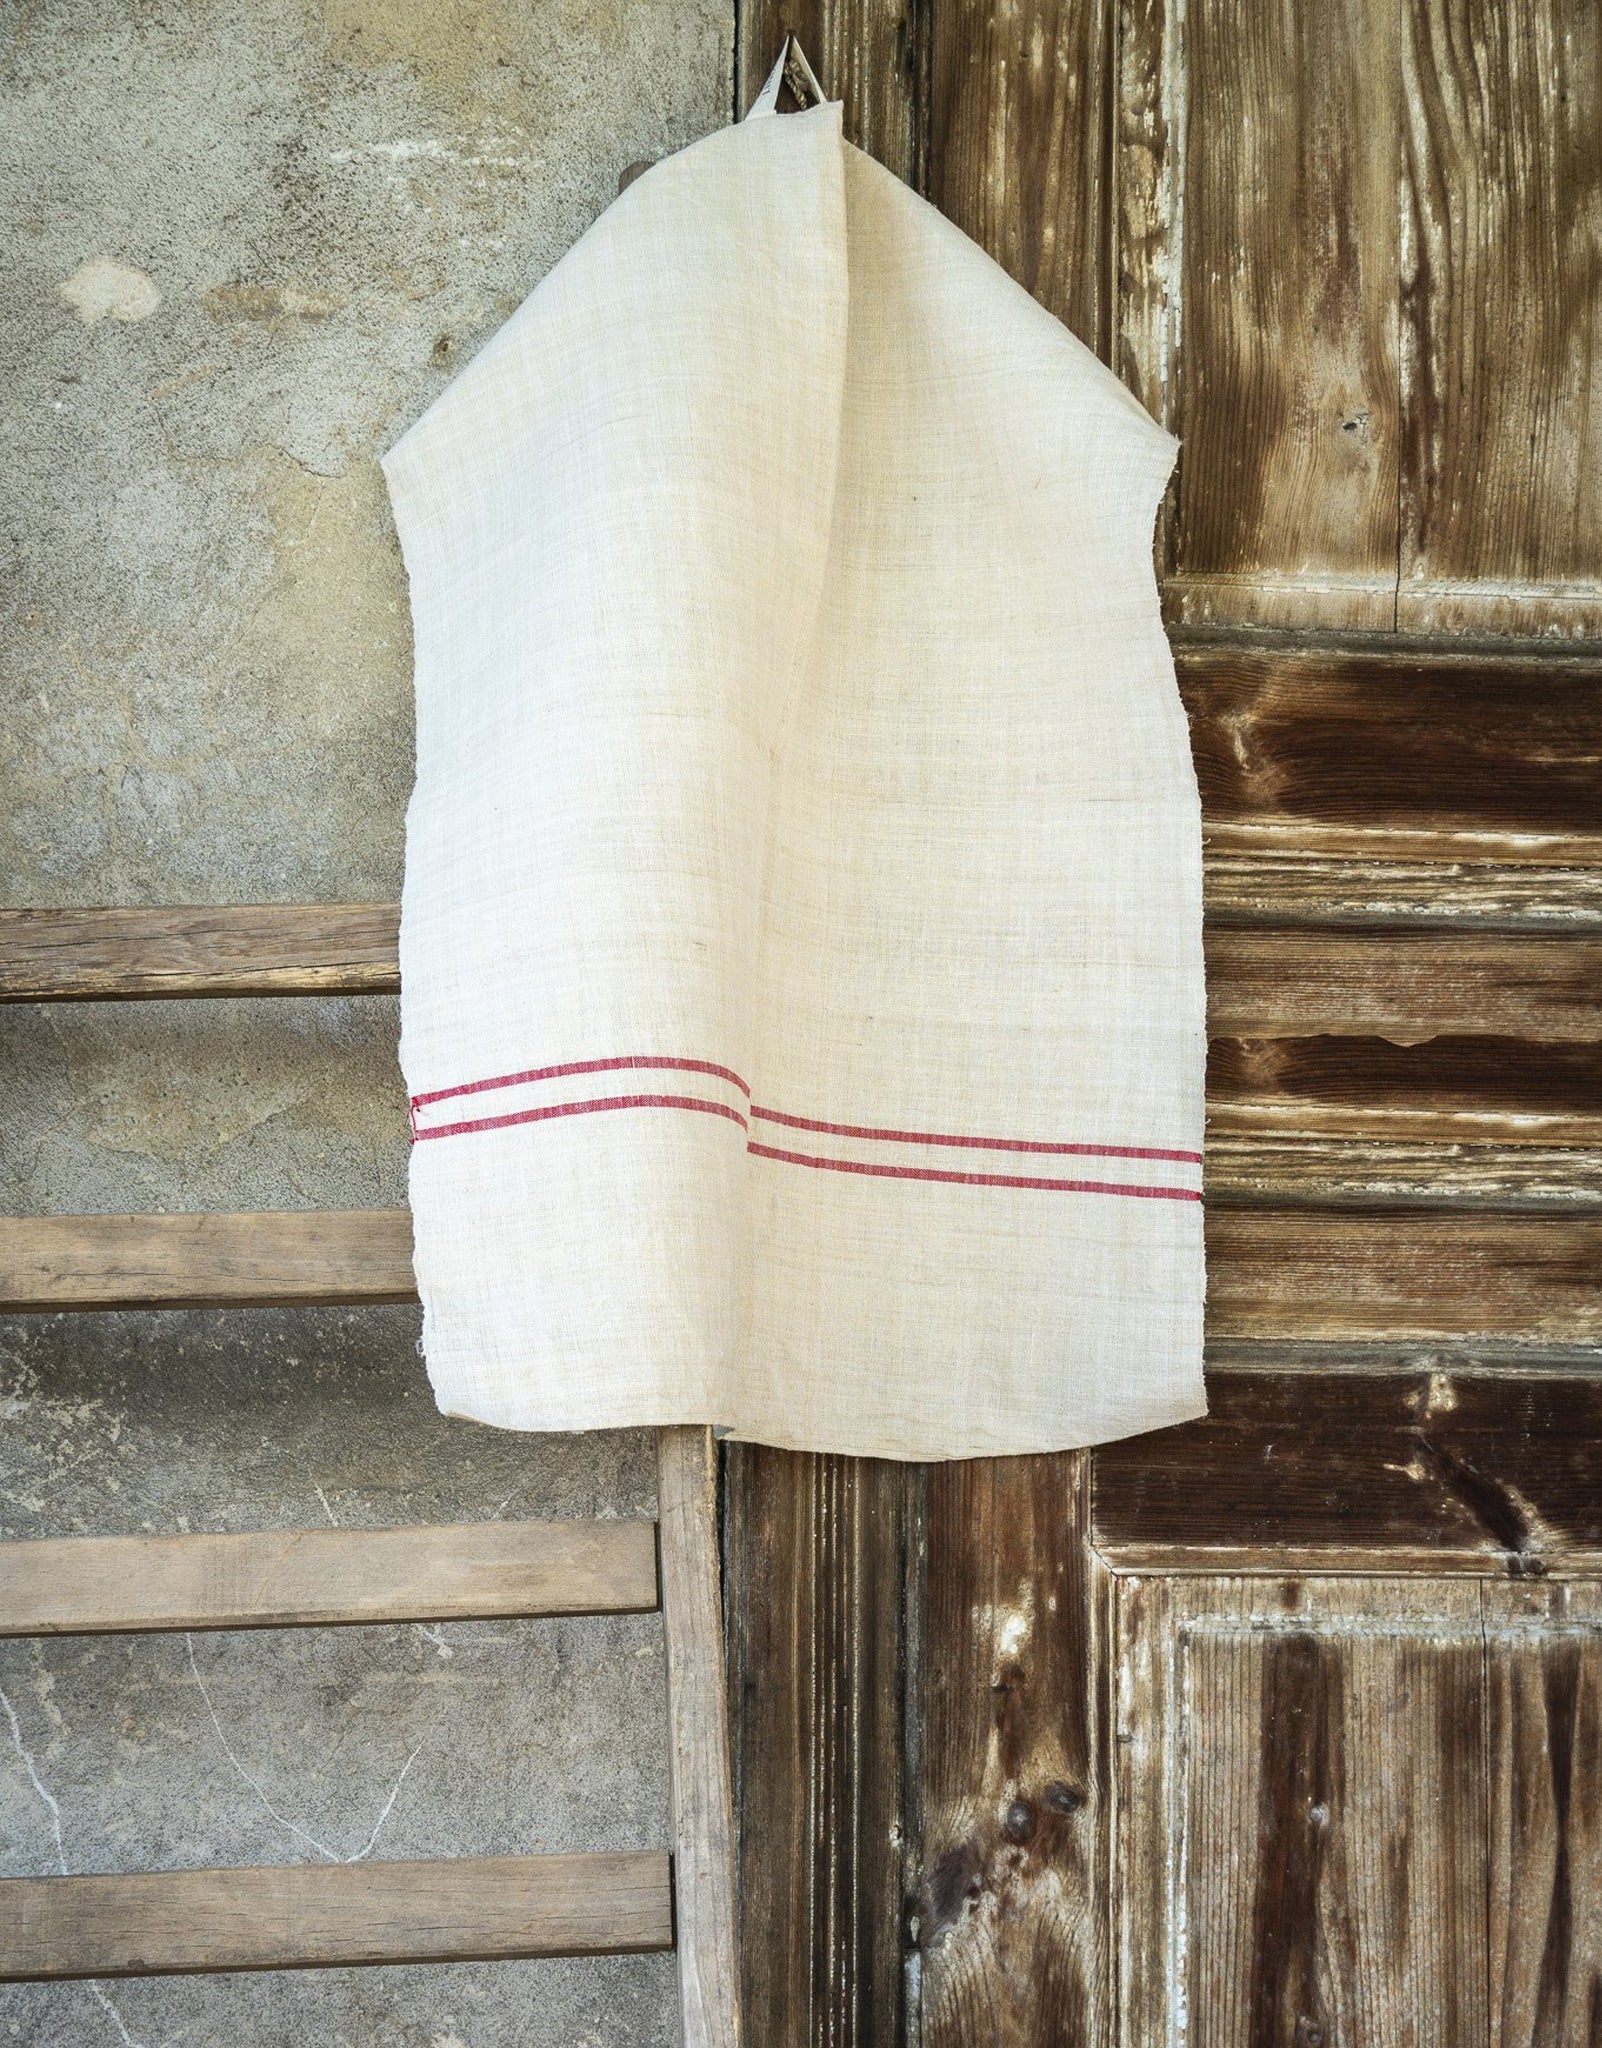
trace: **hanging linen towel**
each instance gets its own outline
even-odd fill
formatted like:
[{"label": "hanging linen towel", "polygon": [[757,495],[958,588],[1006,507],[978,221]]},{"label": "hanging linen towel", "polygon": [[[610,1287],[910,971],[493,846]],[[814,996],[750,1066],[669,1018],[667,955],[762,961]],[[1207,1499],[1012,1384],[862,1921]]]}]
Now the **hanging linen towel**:
[{"label": "hanging linen towel", "polygon": [[428,1371],[444,1410],[526,1430],[705,1422],[775,1445],[919,1460],[1056,1449],[1166,1425],[1201,1413],[1204,1006],[1198,795],[1151,563],[1153,518],[1178,447],[1099,361],[935,210],[843,140],[838,105],[733,126],[655,167],[613,205],[385,461],[415,613],[418,734],[402,916],[402,1059],[414,1117],[411,1194]]}]

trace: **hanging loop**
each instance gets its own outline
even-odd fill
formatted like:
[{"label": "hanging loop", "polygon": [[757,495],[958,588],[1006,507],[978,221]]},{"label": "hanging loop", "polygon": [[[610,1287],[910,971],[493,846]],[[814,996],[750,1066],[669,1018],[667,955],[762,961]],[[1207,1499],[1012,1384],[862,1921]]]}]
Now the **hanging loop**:
[{"label": "hanging loop", "polygon": [[777,60],[748,112],[747,119],[762,118],[777,113],[781,90],[787,85],[799,111],[825,103],[826,96],[796,36],[788,32]]}]

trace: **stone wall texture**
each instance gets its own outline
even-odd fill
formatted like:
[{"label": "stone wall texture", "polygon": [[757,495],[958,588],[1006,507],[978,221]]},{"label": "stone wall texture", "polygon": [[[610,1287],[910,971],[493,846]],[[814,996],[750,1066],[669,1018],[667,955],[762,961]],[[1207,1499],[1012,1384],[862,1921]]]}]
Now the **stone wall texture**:
[{"label": "stone wall texture", "polygon": [[[7,458],[0,610],[0,900],[11,905],[376,899],[397,893],[411,761],[409,643],[404,581],[376,460],[608,202],[625,165],[662,156],[730,118],[733,0],[38,0],[0,16],[0,400]],[[660,1626],[649,1618],[0,1644],[0,1874],[660,1845],[667,1837]],[[0,1531],[5,1537],[650,1512],[652,1451],[645,1437],[513,1438],[438,1417],[416,1351],[416,1315],[402,1309],[15,1319],[0,1324]],[[45,1006],[0,1012],[0,1208],[12,1213],[383,1206],[404,1200],[405,1125],[390,1001]],[[0,2040],[39,2047],[351,2044],[351,2048],[586,2048],[676,2039],[672,1963],[660,1958],[168,1980],[0,1990]]]}]

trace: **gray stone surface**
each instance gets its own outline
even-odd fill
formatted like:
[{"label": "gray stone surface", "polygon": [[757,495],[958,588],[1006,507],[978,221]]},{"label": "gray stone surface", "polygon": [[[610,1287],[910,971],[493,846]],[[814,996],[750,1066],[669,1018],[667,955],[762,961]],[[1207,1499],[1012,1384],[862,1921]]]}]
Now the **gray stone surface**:
[{"label": "gray stone surface", "polygon": [[[0,388],[8,482],[0,625],[0,901],[14,904],[375,899],[397,891],[410,763],[409,645],[403,585],[376,459],[611,197],[623,166],[682,145],[728,118],[733,24],[731,0],[566,0],[533,7],[506,0],[44,0],[5,14],[0,72]],[[667,1832],[660,1624],[650,1618],[0,1645],[0,1874],[661,1844]],[[0,1530],[14,1536],[649,1512],[653,1461],[645,1437],[515,1438],[440,1419],[428,1396],[410,1310],[18,1319],[0,1326]],[[405,1136],[392,1003],[371,1000],[71,1007],[0,1012],[0,1207],[10,1212],[366,1205],[404,1199]],[[676,2035],[671,1961],[634,1960],[181,1979],[0,1991],[0,2040],[30,2044],[402,2044],[452,2048],[670,2042]]]},{"label": "gray stone surface", "polygon": [[[657,1846],[666,1839],[663,1649],[657,1617],[0,1643],[0,1847],[5,1875],[313,1860]],[[646,1513],[653,1507],[652,1441],[644,1434],[523,1438],[441,1418],[422,1383],[412,1310],[19,1318],[0,1323],[0,1535],[17,1537]],[[269,1976],[0,1990],[0,2039],[57,2047],[124,2036],[145,2044],[276,2043],[667,2043],[676,2038],[671,1958]]]}]

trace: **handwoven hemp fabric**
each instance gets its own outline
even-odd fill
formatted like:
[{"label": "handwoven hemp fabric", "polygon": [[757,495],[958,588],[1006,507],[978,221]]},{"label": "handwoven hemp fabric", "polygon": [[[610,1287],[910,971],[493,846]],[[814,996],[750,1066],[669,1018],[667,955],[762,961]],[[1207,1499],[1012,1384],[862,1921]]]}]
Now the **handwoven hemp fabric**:
[{"label": "handwoven hemp fabric", "polygon": [[1163,1426],[1201,1413],[1204,1006],[1198,794],[1151,562],[1153,518],[1178,447],[1099,361],[940,214],[842,139],[838,105],[735,125],[651,169],[610,208],[385,460],[416,621],[417,761],[402,910],[402,1058],[414,1116],[411,1193],[427,1367],[442,1408],[500,1426],[547,1430],[698,1421],[779,1446],[917,1459],[1053,1450]]}]

